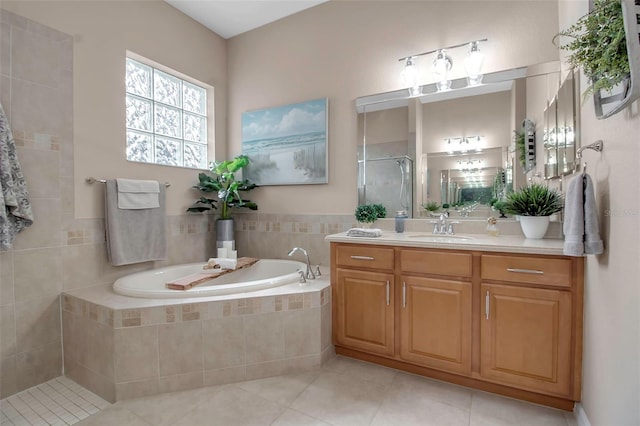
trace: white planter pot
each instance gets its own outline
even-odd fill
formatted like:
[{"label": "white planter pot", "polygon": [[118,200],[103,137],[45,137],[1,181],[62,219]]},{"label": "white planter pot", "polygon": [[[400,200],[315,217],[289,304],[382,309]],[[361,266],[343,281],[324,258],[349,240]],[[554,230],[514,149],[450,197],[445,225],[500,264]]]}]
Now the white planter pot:
[{"label": "white planter pot", "polygon": [[549,224],[550,220],[549,216],[519,216],[518,218],[521,225],[521,228],[526,238],[533,239],[542,239],[545,235],[547,231]]}]

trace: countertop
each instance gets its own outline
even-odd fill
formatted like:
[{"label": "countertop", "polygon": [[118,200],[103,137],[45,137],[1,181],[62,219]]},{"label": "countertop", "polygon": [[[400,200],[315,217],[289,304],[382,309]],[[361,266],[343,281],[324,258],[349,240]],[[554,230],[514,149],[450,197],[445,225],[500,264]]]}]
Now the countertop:
[{"label": "countertop", "polygon": [[[508,235],[492,236],[485,234],[461,234],[448,239],[446,235],[433,235],[427,232],[414,232],[396,233],[392,231],[383,230],[381,237],[372,238],[366,237],[348,237],[345,232],[326,236],[326,241],[333,242],[380,245],[427,248],[486,251],[531,254],[556,255],[563,255],[563,239],[528,239],[518,235]],[[430,237],[442,238],[442,241],[433,241]],[[457,237],[468,237],[468,240],[454,239]]]}]

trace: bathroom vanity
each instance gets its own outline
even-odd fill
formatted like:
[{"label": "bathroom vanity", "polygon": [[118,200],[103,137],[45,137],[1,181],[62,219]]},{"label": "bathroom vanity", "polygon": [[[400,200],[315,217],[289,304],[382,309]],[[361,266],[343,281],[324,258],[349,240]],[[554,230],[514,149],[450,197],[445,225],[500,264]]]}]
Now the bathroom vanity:
[{"label": "bathroom vanity", "polygon": [[353,238],[340,233],[326,237],[331,243],[331,276],[333,316],[333,341],[337,353],[449,382],[572,411],[574,402],[581,399],[581,379],[583,293],[583,258],[562,256],[562,240],[528,240],[518,236],[485,237],[478,236],[468,240],[461,239],[431,238],[426,234],[385,232],[381,238]]}]

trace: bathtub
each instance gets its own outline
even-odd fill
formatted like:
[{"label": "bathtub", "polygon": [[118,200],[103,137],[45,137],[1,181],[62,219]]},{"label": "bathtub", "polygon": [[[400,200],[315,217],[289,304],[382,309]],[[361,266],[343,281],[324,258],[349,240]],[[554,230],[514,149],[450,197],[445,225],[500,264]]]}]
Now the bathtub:
[{"label": "bathtub", "polygon": [[170,266],[129,275],[116,280],[113,286],[115,292],[122,295],[143,298],[187,298],[234,294],[255,291],[293,283],[299,281],[298,270],[306,271],[306,264],[297,261],[274,259],[262,259],[253,265],[216,278],[209,283],[200,284],[188,290],[174,290],[166,288],[167,282],[196,273],[201,272],[204,262]]}]

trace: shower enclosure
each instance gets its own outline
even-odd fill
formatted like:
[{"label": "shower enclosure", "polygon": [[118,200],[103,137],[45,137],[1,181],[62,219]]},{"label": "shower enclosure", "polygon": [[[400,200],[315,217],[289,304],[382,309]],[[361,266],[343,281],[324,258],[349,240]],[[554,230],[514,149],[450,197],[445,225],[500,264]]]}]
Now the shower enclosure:
[{"label": "shower enclosure", "polygon": [[386,209],[388,217],[393,217],[398,210],[405,210],[411,218],[413,213],[414,160],[408,156],[390,156],[388,157],[369,158],[365,160],[358,160],[358,204],[382,204]]}]

